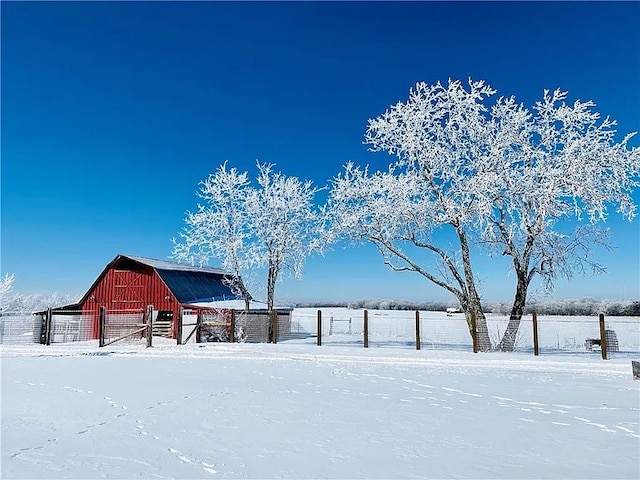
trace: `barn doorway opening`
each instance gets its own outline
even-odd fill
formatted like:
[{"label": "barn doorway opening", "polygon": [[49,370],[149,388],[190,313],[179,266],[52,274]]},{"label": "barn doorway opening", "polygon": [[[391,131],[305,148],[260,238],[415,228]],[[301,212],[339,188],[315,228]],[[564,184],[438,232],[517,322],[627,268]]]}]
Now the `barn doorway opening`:
[{"label": "barn doorway opening", "polygon": [[161,310],[157,312],[157,316],[154,318],[153,325],[153,336],[160,336],[168,338],[173,338],[173,328],[174,312],[169,310]]}]

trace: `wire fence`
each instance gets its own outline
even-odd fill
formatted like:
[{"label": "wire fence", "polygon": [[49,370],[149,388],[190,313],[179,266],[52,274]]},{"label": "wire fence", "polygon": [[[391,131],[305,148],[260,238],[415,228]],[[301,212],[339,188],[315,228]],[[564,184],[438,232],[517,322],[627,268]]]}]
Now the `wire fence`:
[{"label": "wire fence", "polygon": [[17,312],[3,312],[0,316],[0,344],[13,345],[41,343],[42,331],[42,321],[41,317]]},{"label": "wire fence", "polygon": [[[290,323],[297,333],[296,338],[284,339],[306,343],[318,343],[329,346],[388,347],[473,351],[474,346],[470,325],[463,313],[395,311],[367,311],[365,325],[365,311],[340,308],[315,310],[311,309],[294,309]],[[577,316],[543,316],[537,318],[537,337],[535,339],[533,317],[528,315],[522,318],[514,336],[512,351],[534,353],[537,345],[537,353],[544,355],[563,353],[600,355],[602,351],[599,317]],[[608,358],[623,355],[637,355],[640,351],[640,317],[607,317],[604,321],[604,332]],[[486,314],[483,327],[493,350],[499,350],[504,345],[505,335],[509,321],[509,316]],[[320,330],[318,330],[318,311],[320,316]],[[484,320],[478,318],[478,325]],[[481,327],[476,325],[478,332]]]},{"label": "wire fence", "polygon": [[[389,347],[418,349],[474,351],[472,327],[462,313],[372,310],[332,308],[328,309],[300,309],[277,311],[277,323],[267,310],[254,311],[203,309],[181,313],[179,321],[186,340],[178,339],[178,343],[197,342],[247,342],[251,343],[282,342],[375,348]],[[514,330],[507,316],[488,314],[477,322],[488,336],[492,350],[504,350],[543,355],[563,354],[602,355],[612,359],[618,356],[637,356],[640,352],[640,317],[549,316],[524,316]],[[4,312],[0,316],[0,344],[62,343],[79,342],[98,339],[99,311],[55,311],[49,310],[36,315]],[[146,337],[148,326],[144,310],[111,310],[104,312],[104,344],[119,342],[137,342]],[[505,331],[512,331],[511,348],[505,348]]]}]

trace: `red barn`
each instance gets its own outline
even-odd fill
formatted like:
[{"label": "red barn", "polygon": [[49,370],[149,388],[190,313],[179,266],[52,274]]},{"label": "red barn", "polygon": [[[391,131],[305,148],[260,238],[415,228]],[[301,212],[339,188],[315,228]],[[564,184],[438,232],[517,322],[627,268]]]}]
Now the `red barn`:
[{"label": "red barn", "polygon": [[[224,280],[229,275],[220,269],[205,267],[197,267],[160,260],[127,255],[118,255],[106,267],[77,304],[65,307],[80,310],[84,313],[93,315],[103,307],[110,311],[119,311],[142,310],[151,304],[158,316],[153,320],[159,330],[165,328],[163,334],[175,339],[179,318],[179,311],[181,307],[198,302],[237,299]],[[96,316],[93,331],[93,338],[98,339],[98,320]]]}]

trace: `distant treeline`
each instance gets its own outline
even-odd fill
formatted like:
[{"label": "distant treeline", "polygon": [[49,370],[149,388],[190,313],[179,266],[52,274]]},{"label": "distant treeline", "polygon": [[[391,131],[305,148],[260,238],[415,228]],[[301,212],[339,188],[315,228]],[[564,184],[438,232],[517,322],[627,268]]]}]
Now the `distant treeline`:
[{"label": "distant treeline", "polygon": [[[640,316],[640,301],[636,300],[617,301],[609,300],[598,300],[588,297],[580,299],[552,300],[529,302],[525,309],[525,314],[530,314],[535,311],[539,314],[548,315],[578,315],[582,316],[603,314],[613,316]],[[340,307],[356,309],[381,310],[407,310],[444,311],[448,308],[460,308],[459,304],[454,301],[417,302],[402,300],[369,299],[347,302],[311,302],[295,304],[301,308],[319,308]],[[488,302],[483,305],[483,312],[505,315],[509,315],[511,306],[507,303],[495,302]]]}]

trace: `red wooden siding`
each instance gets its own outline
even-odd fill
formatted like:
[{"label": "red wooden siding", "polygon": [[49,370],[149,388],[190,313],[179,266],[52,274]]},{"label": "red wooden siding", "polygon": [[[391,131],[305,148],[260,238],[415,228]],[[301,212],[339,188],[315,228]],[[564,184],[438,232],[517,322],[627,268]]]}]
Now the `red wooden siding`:
[{"label": "red wooden siding", "polygon": [[148,305],[153,305],[154,310],[168,310],[173,312],[174,317],[174,332],[178,316],[180,305],[153,268],[139,264],[135,266],[129,264],[126,269],[119,269],[117,264],[109,266],[104,274],[88,293],[82,306],[83,312],[95,312],[94,325],[94,338],[98,338],[98,313],[101,306],[110,311],[119,310],[143,310]]}]

